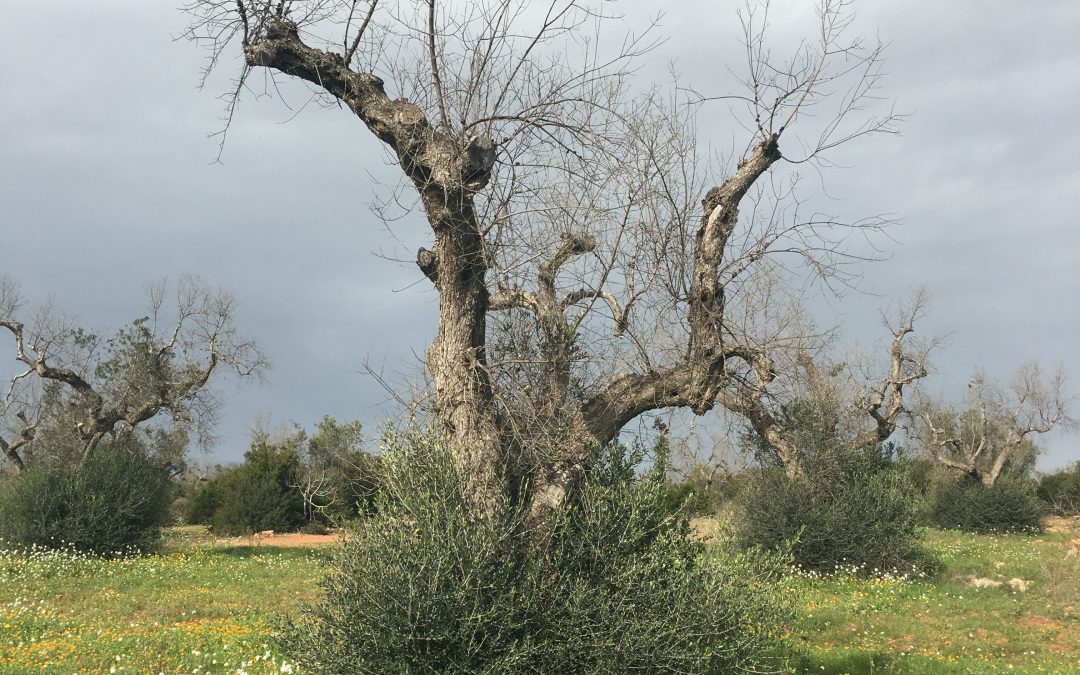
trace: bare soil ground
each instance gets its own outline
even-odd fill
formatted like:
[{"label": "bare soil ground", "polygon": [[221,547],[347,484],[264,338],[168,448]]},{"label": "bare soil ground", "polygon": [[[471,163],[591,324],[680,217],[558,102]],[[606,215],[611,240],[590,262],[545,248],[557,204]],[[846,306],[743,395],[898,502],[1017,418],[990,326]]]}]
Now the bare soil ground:
[{"label": "bare soil ground", "polygon": [[1057,516],[1049,516],[1046,522],[1046,530],[1051,533],[1063,534],[1065,535],[1080,536],[1080,516],[1063,517]]},{"label": "bare soil ground", "polygon": [[170,540],[178,544],[220,547],[246,547],[265,546],[285,548],[326,546],[339,541],[341,536],[336,531],[323,535],[314,534],[292,533],[255,534],[246,536],[228,537],[215,536],[208,532],[207,526],[199,525],[168,527],[167,535]]},{"label": "bare soil ground", "polygon": [[295,533],[276,533],[271,536],[254,536],[214,538],[211,544],[221,546],[267,546],[288,548],[297,547],[315,547],[328,545],[337,542],[340,538],[338,534],[329,534],[323,535]]}]

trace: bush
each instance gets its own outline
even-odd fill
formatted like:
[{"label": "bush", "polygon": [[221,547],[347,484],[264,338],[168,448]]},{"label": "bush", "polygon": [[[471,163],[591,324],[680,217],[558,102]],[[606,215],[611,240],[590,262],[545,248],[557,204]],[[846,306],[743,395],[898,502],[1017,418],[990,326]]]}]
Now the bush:
[{"label": "bush", "polygon": [[223,482],[220,478],[225,474],[223,473],[200,484],[190,495],[184,504],[183,519],[186,524],[202,524],[207,525],[211,524],[214,515],[221,506],[222,498],[221,490]]},{"label": "bush", "polygon": [[667,485],[668,499],[673,506],[681,506],[689,511],[690,515],[714,515],[722,512],[735,501],[748,477],[747,472],[730,473],[718,471],[713,472],[710,467],[701,466],[693,468],[686,477],[679,481],[669,481]]},{"label": "bush", "polygon": [[1045,476],[1040,480],[1037,492],[1038,496],[1046,505],[1049,512],[1061,516],[1071,516],[1080,515],[1080,461],[1070,468]]},{"label": "bush", "polygon": [[975,479],[965,476],[941,486],[933,496],[928,516],[930,524],[943,529],[953,529],[974,533],[1038,532],[1042,529],[1041,521],[1045,507],[1036,494],[1036,485],[1034,481],[1004,475],[988,486]]},{"label": "bush", "polygon": [[678,481],[668,480],[664,485],[666,507],[674,510],[683,509],[690,515],[702,515],[715,512],[711,489],[703,483],[690,478]]},{"label": "bush", "polygon": [[278,636],[283,650],[307,669],[327,673],[481,673],[734,672],[755,668],[778,652],[782,621],[790,617],[779,590],[763,581],[783,565],[783,558],[709,550],[688,538],[687,518],[666,508],[662,471],[654,471],[644,480],[633,480],[632,461],[609,456],[600,460],[575,507],[546,523],[546,543],[531,538],[519,511],[504,503],[491,518],[479,518],[470,513],[448,454],[435,444],[417,441],[385,455],[385,480],[376,513],[343,545],[323,586],[323,602],[284,626]]},{"label": "bush", "polygon": [[330,533],[332,531],[324,524],[317,521],[312,521],[307,523],[300,528],[299,532],[303,534],[318,535],[325,535]]},{"label": "bush", "polygon": [[161,528],[169,520],[169,488],[167,475],[136,446],[114,444],[98,446],[81,466],[39,465],[7,480],[0,491],[0,537],[17,545],[53,547],[69,546],[81,551],[107,556],[152,548],[159,541]]},{"label": "bush", "polygon": [[890,450],[871,448],[819,453],[806,463],[803,477],[790,478],[780,468],[764,468],[755,472],[739,496],[735,512],[737,538],[743,546],[779,550],[789,543],[795,563],[803,569],[829,573],[840,567],[868,573],[872,571],[923,571],[928,562],[918,546],[921,503],[917,496],[917,487],[910,473],[892,461]]},{"label": "bush", "polygon": [[216,504],[210,519],[211,528],[215,533],[235,535],[268,530],[284,532],[294,531],[306,522],[303,499],[296,485],[300,460],[293,449],[258,443],[245,454],[245,463],[216,477],[200,490],[195,499],[200,502],[200,510]]}]

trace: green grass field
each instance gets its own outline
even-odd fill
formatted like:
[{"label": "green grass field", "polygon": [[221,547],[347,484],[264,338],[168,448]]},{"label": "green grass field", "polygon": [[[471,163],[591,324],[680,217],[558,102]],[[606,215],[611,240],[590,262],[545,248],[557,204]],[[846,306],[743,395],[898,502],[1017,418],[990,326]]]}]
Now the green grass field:
[{"label": "green grass field", "polygon": [[[0,553],[0,673],[174,673],[297,672],[296,668],[273,649],[268,638],[275,618],[317,597],[316,581],[325,569],[326,549],[215,546],[188,527],[171,531],[163,554],[107,562],[67,553]],[[791,629],[801,653],[792,657],[792,673],[1080,673],[1080,556],[1066,557],[1070,538],[1080,537],[1080,532],[1005,537],[975,536],[929,531],[926,546],[943,564],[935,579],[899,579],[885,576],[868,580],[839,575],[823,579],[794,575],[782,581],[803,608],[801,621]],[[1034,582],[1028,592],[968,587],[954,578],[968,574],[997,579],[1024,578]]]},{"label": "green grass field", "polygon": [[185,530],[173,533],[163,553],[146,557],[105,561],[69,553],[41,552],[0,554],[0,673],[106,673],[111,672],[158,673],[291,672],[292,668],[270,646],[267,639],[274,616],[295,610],[302,601],[313,599],[327,552],[307,549],[220,547],[184,540]]},{"label": "green grass field", "polygon": [[[798,660],[799,672],[861,673],[1080,673],[1080,557],[1067,557],[1069,536],[1061,533],[1032,536],[978,536],[931,530],[927,535],[927,547],[943,565],[934,579],[904,580],[885,577],[859,580],[848,577],[792,580],[804,604],[800,624],[794,631],[806,654]],[[1030,589],[1022,593],[1003,588],[972,588],[956,578],[967,575],[1006,581],[1013,577],[1033,581]]]}]

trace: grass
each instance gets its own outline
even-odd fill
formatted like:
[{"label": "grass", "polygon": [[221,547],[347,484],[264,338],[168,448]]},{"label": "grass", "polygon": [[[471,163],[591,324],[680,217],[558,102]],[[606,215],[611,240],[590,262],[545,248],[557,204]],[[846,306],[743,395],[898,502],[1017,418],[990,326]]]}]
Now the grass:
[{"label": "grass", "polygon": [[[325,569],[326,550],[215,546],[196,527],[170,530],[164,551],[156,555],[107,561],[65,552],[0,552],[0,673],[50,672],[55,673],[115,672],[154,673],[294,672],[296,668],[275,651],[268,638],[275,618],[316,597],[316,581]],[[941,564],[934,579],[914,579],[883,573],[867,580],[844,572],[827,577],[794,574],[782,580],[802,606],[802,617],[791,629],[802,648],[791,660],[792,673],[1080,673],[1080,559],[1064,557],[1071,534],[976,536],[930,530],[926,546]],[[968,574],[1006,580],[1015,576],[1035,582],[1026,593],[967,587],[956,578]]]},{"label": "grass", "polygon": [[273,617],[315,597],[315,583],[322,571],[326,553],[304,549],[213,547],[192,539],[190,529],[173,534],[162,554],[105,561],[69,552],[0,552],[0,673],[50,672],[57,673],[290,672],[292,668],[270,645],[268,637]]},{"label": "grass", "polygon": [[[940,571],[931,579],[911,579],[886,574],[869,579],[840,574],[826,578],[794,577],[788,580],[805,605],[799,625],[792,628],[805,648],[796,661],[796,673],[1080,673],[1080,559],[1066,557],[1068,538],[1065,534],[981,536],[931,530],[926,534],[926,548],[940,563]],[[1004,588],[971,588],[957,578],[968,574],[1003,581],[1016,577],[1034,582],[1024,594]]]}]

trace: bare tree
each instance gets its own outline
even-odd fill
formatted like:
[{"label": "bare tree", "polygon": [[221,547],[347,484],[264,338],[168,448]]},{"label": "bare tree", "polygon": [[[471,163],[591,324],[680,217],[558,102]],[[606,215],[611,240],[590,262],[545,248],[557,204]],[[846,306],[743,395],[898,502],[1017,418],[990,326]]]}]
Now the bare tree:
[{"label": "bare tree", "polygon": [[1010,464],[1031,467],[1039,451],[1032,441],[1036,435],[1047,433],[1059,426],[1071,426],[1063,372],[1060,368],[1045,374],[1037,363],[1031,362],[1020,366],[1008,388],[1003,388],[979,373],[969,383],[966,403],[960,409],[925,400],[919,406],[922,436],[931,457],[940,464],[970,476],[987,485],[992,485]]},{"label": "bare tree", "polygon": [[171,288],[164,281],[149,287],[149,314],[106,338],[85,331],[46,302],[25,322],[19,318],[24,305],[15,281],[0,276],[0,324],[13,340],[13,355],[18,367],[0,401],[0,448],[17,468],[25,469],[28,450],[43,428],[70,436],[84,458],[105,436],[114,436],[166,415],[174,426],[208,433],[217,404],[208,385],[213,375],[226,367],[243,377],[260,375],[266,361],[253,342],[239,336],[234,325],[234,305],[231,296],[190,276]]},{"label": "bare tree", "polygon": [[377,458],[363,450],[362,426],[359,420],[340,424],[332,416],[323,416],[310,438],[300,429],[290,446],[296,448],[300,461],[300,466],[292,486],[299,490],[304,500],[306,517],[311,522],[318,516],[331,522],[339,522],[369,511],[377,489],[376,472]]},{"label": "bare tree", "polygon": [[[819,450],[826,446],[836,449],[866,448],[886,442],[912,415],[911,388],[928,376],[929,354],[940,345],[940,339],[918,340],[914,337],[916,324],[925,311],[928,301],[926,291],[918,291],[881,316],[889,334],[885,360],[873,352],[868,356],[861,355],[849,345],[840,345],[834,331],[820,331],[807,317],[798,318],[799,328],[793,332],[800,337],[785,350],[773,349],[779,386],[761,387],[747,391],[744,404],[749,435],[744,439],[759,458],[764,451],[769,461],[777,460],[791,477],[803,473],[803,460],[811,445]],[[786,317],[799,317],[799,311],[788,310]]]},{"label": "bare tree", "polygon": [[[607,47],[615,18],[603,13],[608,4],[580,0],[386,3],[333,0],[192,0],[190,37],[209,46],[211,70],[231,44],[238,43],[244,62],[235,92],[251,87],[253,71],[301,79],[325,100],[349,108],[388,149],[431,226],[434,244],[417,253],[417,266],[439,293],[439,330],[426,355],[434,392],[432,410],[480,512],[521,484],[534,517],[563,507],[589,468],[590,448],[608,443],[631,421],[646,412],[685,407],[700,415],[720,405],[772,434],[760,402],[778,376],[771,352],[798,339],[768,301],[793,279],[851,283],[849,264],[864,259],[848,240],[873,233],[887,223],[880,217],[850,223],[807,209],[799,198],[798,175],[772,172],[778,164],[826,166],[831,149],[864,135],[893,132],[897,117],[890,108],[875,116],[882,48],[853,36],[849,1],[823,0],[813,37],[778,58],[767,42],[768,4],[741,12],[747,73],[736,96],[633,91],[632,70],[654,44],[651,31]],[[709,167],[694,126],[698,114],[726,102],[745,131],[745,143],[730,166]],[[778,436],[775,445],[797,465],[798,448],[785,448]],[[230,122],[239,99],[232,97],[226,114]],[[780,151],[786,138],[794,151]]]}]

